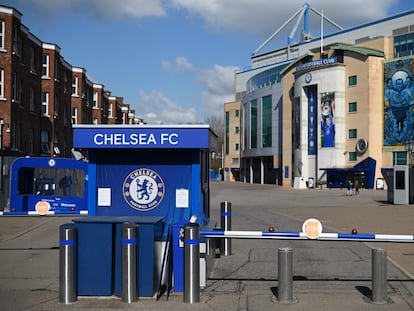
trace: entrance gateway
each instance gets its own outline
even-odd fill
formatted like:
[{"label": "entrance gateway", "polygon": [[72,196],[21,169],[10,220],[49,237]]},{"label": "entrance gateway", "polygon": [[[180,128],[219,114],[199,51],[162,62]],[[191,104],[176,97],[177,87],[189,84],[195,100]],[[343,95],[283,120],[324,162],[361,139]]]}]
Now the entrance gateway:
[{"label": "entrance gateway", "polygon": [[[138,227],[137,256],[138,260],[137,279],[138,296],[153,297],[162,278],[161,272],[170,273],[169,268],[173,265],[164,265],[166,256],[174,261],[174,292],[182,291],[183,277],[183,265],[176,265],[177,261],[183,260],[183,247],[172,241],[179,241],[180,228],[192,219],[196,219],[201,228],[212,229],[216,223],[210,220],[210,179],[210,151],[217,151],[217,137],[207,125],[160,126],[140,125],[74,125],[74,148],[87,156],[88,162],[88,196],[87,201],[88,217],[73,219],[78,232],[77,281],[78,295],[121,295],[121,272],[122,223],[127,221],[137,223]],[[208,256],[202,256],[202,267],[208,268]]]}]

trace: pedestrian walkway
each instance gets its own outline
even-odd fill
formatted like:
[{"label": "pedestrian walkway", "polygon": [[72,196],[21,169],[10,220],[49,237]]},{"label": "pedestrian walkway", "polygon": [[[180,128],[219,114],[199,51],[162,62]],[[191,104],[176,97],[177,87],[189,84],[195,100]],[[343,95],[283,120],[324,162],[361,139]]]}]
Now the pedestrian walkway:
[{"label": "pedestrian walkway", "polygon": [[[72,221],[70,217],[0,217],[0,299],[3,311],[36,310],[40,311],[81,310],[231,310],[334,310],[338,311],[359,310],[414,310],[414,264],[412,259],[414,255],[414,243],[310,241],[238,239],[232,240],[232,255],[218,257],[205,287],[201,292],[200,302],[195,304],[184,304],[182,294],[172,292],[168,298],[165,294],[159,299],[141,299],[131,304],[122,303],[120,297],[79,297],[76,303],[67,305],[59,304],[58,249],[58,229],[60,225]],[[300,190],[281,188],[271,185],[255,185],[214,181],[211,185],[211,219],[220,220],[220,202],[228,201],[232,203],[232,230],[250,230],[265,231],[272,225],[276,231],[300,231],[303,222],[309,218],[316,218],[322,223],[324,232],[350,232],[354,228],[360,233],[413,234],[412,222],[414,210],[412,205],[399,206],[386,203],[386,192],[378,190],[361,190],[359,195],[347,196],[346,189],[310,189]],[[387,267],[388,294],[392,304],[378,305],[370,303],[371,279],[371,248],[386,248],[389,259]],[[277,252],[280,247],[288,247],[293,249],[293,293],[298,302],[291,305],[278,302]]]}]

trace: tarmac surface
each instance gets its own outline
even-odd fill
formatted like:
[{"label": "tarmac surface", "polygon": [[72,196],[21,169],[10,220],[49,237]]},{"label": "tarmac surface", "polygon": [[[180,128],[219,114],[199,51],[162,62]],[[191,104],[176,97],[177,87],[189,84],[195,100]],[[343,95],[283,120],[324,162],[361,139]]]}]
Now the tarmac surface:
[{"label": "tarmac surface", "polygon": [[[182,293],[163,294],[159,300],[148,298],[129,304],[123,303],[119,297],[78,297],[77,301],[68,305],[59,303],[59,225],[71,222],[74,217],[0,217],[0,311],[99,310],[250,310],[334,310],[338,311],[359,310],[414,310],[414,243],[294,240],[232,239],[231,255],[217,258],[205,288],[201,290],[200,302],[192,304],[184,303]],[[386,190],[361,190],[359,195],[347,196],[346,189],[302,189],[282,188],[274,186],[213,181],[211,185],[211,219],[220,221],[220,203],[226,201],[232,203],[232,230],[244,230],[265,231],[271,226],[277,231],[301,232],[303,222],[309,218],[316,218],[323,224],[323,232],[335,232],[350,233],[354,227],[360,233],[413,234],[414,205],[393,205],[386,202]],[[293,248],[293,293],[296,303],[285,304],[278,301],[278,249],[284,247]],[[388,302],[383,304],[372,303],[371,297],[372,283],[372,251],[381,247],[387,251],[387,288]]]}]

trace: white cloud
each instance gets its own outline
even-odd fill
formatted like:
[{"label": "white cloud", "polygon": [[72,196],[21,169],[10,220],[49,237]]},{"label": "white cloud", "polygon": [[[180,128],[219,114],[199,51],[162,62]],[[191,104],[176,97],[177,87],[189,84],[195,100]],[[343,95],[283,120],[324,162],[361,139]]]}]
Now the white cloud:
[{"label": "white cloud", "polygon": [[[200,16],[206,23],[209,28],[247,31],[258,34],[271,34],[280,26],[299,10],[304,4],[303,0],[278,1],[270,0],[228,0],[224,1],[210,0],[199,1],[189,0],[172,0],[176,7],[187,10],[190,16]],[[345,27],[387,16],[387,9],[399,2],[396,0],[366,0],[362,2],[359,0],[350,0],[346,1],[338,0],[314,0],[309,3],[313,8],[319,11],[324,10],[324,14],[337,23]],[[292,22],[289,31],[293,28],[296,18]]]},{"label": "white cloud", "polygon": [[188,108],[176,103],[158,90],[154,90],[148,94],[141,89],[139,93],[139,98],[137,106],[137,111],[139,116],[143,117],[148,124],[182,124],[195,123],[197,122],[196,111],[194,108]]},{"label": "white cloud", "polygon": [[[37,0],[31,2],[32,7],[42,13],[49,12],[57,12],[62,10],[89,13],[100,19],[111,18],[121,19],[126,18],[138,19],[146,17],[162,17],[176,9],[186,10],[189,18],[198,17],[205,21],[207,27],[213,29],[239,30],[246,31],[263,36],[267,36],[271,34],[301,8],[304,4],[303,0],[278,1],[270,0],[258,0],[254,1],[248,0],[205,0],[201,1],[187,0],[102,0]],[[323,0],[311,0],[310,5],[318,11],[324,10],[325,15],[340,25],[345,27],[366,22],[387,16],[387,10],[398,4],[399,0],[366,0],[362,2],[358,0],[333,0],[329,1]],[[289,27],[289,32],[293,28],[296,18]],[[27,0],[15,0],[24,3]],[[311,16],[315,14],[311,12]]]},{"label": "white cloud", "polygon": [[221,116],[223,113],[223,103],[234,100],[234,72],[236,68],[228,66],[215,65],[211,68],[200,70],[199,75],[197,79],[200,85],[202,85],[203,90],[202,95],[202,108],[205,116],[217,115]]},{"label": "white cloud", "polygon": [[194,68],[192,64],[184,57],[182,56],[180,56],[176,58],[176,65],[178,70],[181,71],[190,71],[194,70]]},{"label": "white cloud", "polygon": [[[118,0],[116,1],[110,0],[54,0],[37,0],[32,2],[32,6],[45,16],[45,12],[50,13],[65,11],[70,11],[88,13],[93,15],[100,19],[110,18],[114,19],[132,18],[155,17],[161,17],[167,15],[162,0],[153,0],[149,1],[145,0]],[[19,2],[24,2],[24,0],[16,0]]]},{"label": "white cloud", "polygon": [[194,71],[195,67],[190,63],[186,57],[182,56],[178,56],[175,60],[174,65],[171,61],[167,60],[162,60],[161,63],[162,68],[167,71],[171,73],[178,73]]}]

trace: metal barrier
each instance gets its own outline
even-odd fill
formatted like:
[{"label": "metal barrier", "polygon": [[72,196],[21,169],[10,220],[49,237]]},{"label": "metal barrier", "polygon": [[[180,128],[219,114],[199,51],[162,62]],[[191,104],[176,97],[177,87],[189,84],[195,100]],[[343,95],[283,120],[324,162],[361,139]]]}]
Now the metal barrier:
[{"label": "metal barrier", "polygon": [[122,223],[122,302],[131,303],[137,301],[137,224],[128,222]]},{"label": "metal barrier", "polygon": [[[316,219],[311,218],[305,221],[302,228],[303,232],[243,231],[219,230],[201,230],[199,235],[209,238],[218,238],[229,239],[233,238],[250,239],[283,239],[304,240],[308,239],[313,240],[338,241],[359,241],[382,242],[403,242],[410,243],[414,242],[414,235],[370,234],[372,233],[358,234],[355,228],[351,233],[323,233],[321,223]],[[386,251],[383,249],[372,249],[372,294],[371,301],[375,304],[386,304],[391,302],[387,295],[387,277],[386,262],[387,264]],[[278,252],[278,276],[279,280],[278,289],[278,296],[279,302],[287,304],[297,302],[296,298],[292,295],[292,250],[289,248],[281,248]]]},{"label": "metal barrier", "polygon": [[76,287],[76,265],[75,267],[76,259],[76,227],[72,224],[64,224],[60,226],[60,241],[59,254],[60,258],[59,269],[59,302],[62,303],[67,304],[75,302],[77,300]]},{"label": "metal barrier", "polygon": [[184,302],[191,303],[195,303],[200,301],[200,249],[199,245],[200,241],[200,232],[199,225],[195,223],[189,223],[184,226]]},{"label": "metal barrier", "polygon": [[387,293],[387,266],[386,251],[383,249],[380,248],[376,249],[372,249],[372,295],[371,299],[373,303],[378,304],[386,304],[390,302]]},{"label": "metal barrier", "polygon": [[[211,238],[232,238],[275,239],[289,239],[304,240],[309,239],[304,232],[273,232],[251,231],[235,231],[205,230],[201,230],[199,235]],[[402,235],[380,234],[368,234],[328,233],[322,233],[314,240],[324,240],[337,241],[342,240],[355,241],[400,242],[414,242],[414,235]]]},{"label": "metal barrier", "polygon": [[[231,203],[226,201],[225,202],[221,202],[220,209],[221,207],[220,219],[221,217],[221,228],[225,231],[230,231],[231,229]],[[227,256],[231,255],[231,239],[229,238],[224,238],[223,240],[222,247],[223,245],[223,250],[220,249],[222,255]]]},{"label": "metal barrier", "polygon": [[298,302],[293,295],[293,268],[292,270],[293,264],[293,252],[291,248],[279,248],[278,251],[278,298],[279,302],[285,304],[290,304]]}]

